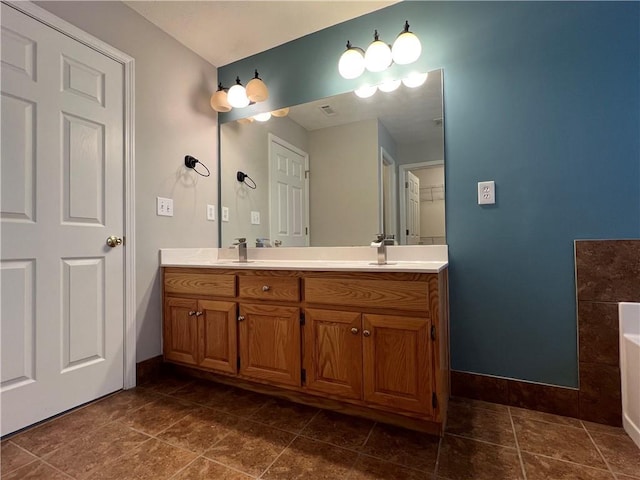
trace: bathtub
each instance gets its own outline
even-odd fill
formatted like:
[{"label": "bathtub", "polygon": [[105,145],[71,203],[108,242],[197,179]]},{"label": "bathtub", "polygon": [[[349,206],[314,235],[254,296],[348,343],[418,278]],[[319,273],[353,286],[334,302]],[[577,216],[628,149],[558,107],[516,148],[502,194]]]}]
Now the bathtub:
[{"label": "bathtub", "polygon": [[640,448],[640,303],[619,303],[620,359],[622,395],[623,425],[624,429]]}]

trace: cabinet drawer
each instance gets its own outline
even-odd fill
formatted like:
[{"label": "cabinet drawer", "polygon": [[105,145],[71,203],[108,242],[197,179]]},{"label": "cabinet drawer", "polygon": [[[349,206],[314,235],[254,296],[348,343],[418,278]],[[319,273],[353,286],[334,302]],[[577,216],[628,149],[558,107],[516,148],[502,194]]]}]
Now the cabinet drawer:
[{"label": "cabinet drawer", "polygon": [[239,276],[239,297],[243,298],[268,300],[287,301],[299,301],[300,297],[299,278],[259,276]]},{"label": "cabinet drawer", "polygon": [[305,278],[305,300],[309,303],[360,307],[391,308],[428,313],[428,301],[429,293],[427,281],[372,280],[366,279],[322,278],[312,278]]},{"label": "cabinet drawer", "polygon": [[203,295],[222,297],[235,297],[235,275],[210,273],[191,273],[171,271],[166,271],[164,277],[164,287],[165,293]]}]

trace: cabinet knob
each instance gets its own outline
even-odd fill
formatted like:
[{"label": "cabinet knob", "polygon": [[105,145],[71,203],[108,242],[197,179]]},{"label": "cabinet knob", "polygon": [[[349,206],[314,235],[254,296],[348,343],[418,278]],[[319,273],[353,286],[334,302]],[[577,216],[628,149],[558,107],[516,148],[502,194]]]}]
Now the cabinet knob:
[{"label": "cabinet knob", "polygon": [[189,311],[188,314],[189,316],[193,316],[197,313],[194,311]]},{"label": "cabinet knob", "polygon": [[262,288],[262,291],[266,292],[270,290],[270,286],[266,285],[265,284]]},{"label": "cabinet knob", "polygon": [[356,334],[359,332],[358,328],[354,327],[352,328],[351,329],[351,333],[355,335]]},{"label": "cabinet knob", "polygon": [[245,319],[245,317],[241,315],[239,316],[238,317],[238,322],[244,321]]},{"label": "cabinet knob", "polygon": [[363,333],[363,334],[365,337],[369,337],[371,334],[372,333],[368,330],[364,330]]},{"label": "cabinet knob", "polygon": [[198,317],[204,314],[203,313],[202,311],[198,311],[194,313],[196,314],[195,315]]}]

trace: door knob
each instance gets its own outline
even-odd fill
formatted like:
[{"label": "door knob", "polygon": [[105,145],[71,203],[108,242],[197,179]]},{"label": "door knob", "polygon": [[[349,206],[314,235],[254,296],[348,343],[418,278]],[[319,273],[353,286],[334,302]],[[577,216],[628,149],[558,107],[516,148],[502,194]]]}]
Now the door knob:
[{"label": "door knob", "polygon": [[239,316],[238,317],[238,322],[244,321],[245,319],[245,317],[241,315]]},{"label": "door knob", "polygon": [[123,242],[122,238],[114,236],[109,236],[106,241],[106,243],[109,247],[113,248],[118,246],[122,244]]},{"label": "door knob", "polygon": [[354,327],[352,328],[351,329],[351,333],[355,335],[356,334],[357,334],[359,330],[357,329],[359,328]]},{"label": "door knob", "polygon": [[265,284],[262,288],[262,291],[266,292],[270,290],[270,286],[266,285]]},{"label": "door knob", "polygon": [[363,334],[365,337],[369,337],[371,334],[372,333],[368,330],[364,330],[363,333]]},{"label": "door knob", "polygon": [[188,314],[189,316],[193,316],[196,315],[196,311],[189,311]]}]

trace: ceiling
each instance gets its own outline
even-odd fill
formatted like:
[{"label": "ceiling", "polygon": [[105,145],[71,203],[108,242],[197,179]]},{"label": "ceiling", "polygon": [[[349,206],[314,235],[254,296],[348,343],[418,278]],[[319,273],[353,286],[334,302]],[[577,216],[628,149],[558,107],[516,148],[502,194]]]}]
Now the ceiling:
[{"label": "ceiling", "polygon": [[[398,144],[412,143],[429,139],[442,139],[443,102],[442,97],[442,70],[434,70],[429,73],[427,81],[423,86],[416,88],[408,88],[402,85],[392,93],[376,92],[373,96],[366,99],[361,99],[351,92],[291,107],[289,117],[308,131],[347,124],[377,117]],[[335,114],[328,116],[323,112],[323,106],[329,106]]]},{"label": "ceiling", "polygon": [[363,0],[341,1],[275,1],[265,0],[243,1],[238,0],[216,1],[130,1],[124,3],[216,67],[220,67],[325,28],[385,7],[398,1],[383,0],[367,1]]}]

